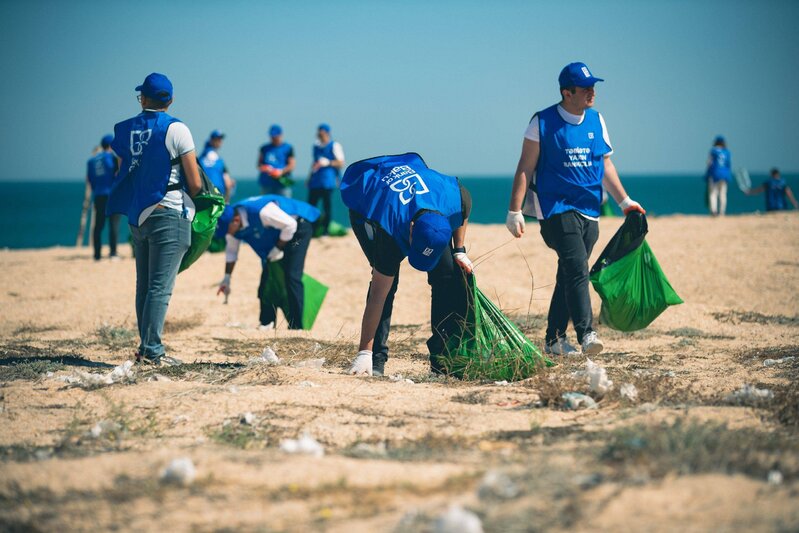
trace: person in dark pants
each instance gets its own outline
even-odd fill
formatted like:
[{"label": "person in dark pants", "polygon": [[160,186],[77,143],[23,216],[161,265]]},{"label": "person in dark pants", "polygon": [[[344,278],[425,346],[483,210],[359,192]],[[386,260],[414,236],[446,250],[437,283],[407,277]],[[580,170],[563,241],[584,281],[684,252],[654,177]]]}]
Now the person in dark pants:
[{"label": "person in dark pants", "polygon": [[330,133],[330,125],[322,123],[317,130],[317,141],[313,147],[313,164],[307,184],[309,189],[308,203],[316,207],[322,201],[322,214],[314,229],[321,228],[321,235],[327,235],[329,224],[332,218],[332,195],[338,184],[339,174],[345,163],[343,148],[340,143],[332,140]]},{"label": "person in dark pants", "polygon": [[458,332],[466,313],[467,295],[464,273],[471,273],[472,265],[466,254],[464,244],[467,222],[471,209],[471,197],[456,179],[429,169],[417,153],[371,158],[355,163],[348,168],[342,180],[342,199],[350,210],[350,220],[353,231],[373,271],[362,321],[359,350],[348,373],[383,376],[389,352],[388,341],[394,297],[398,286],[400,265],[406,256],[414,268],[428,273],[428,282],[431,287],[431,338],[427,341],[432,371],[441,371],[438,359],[449,336]]},{"label": "person in dark pants", "polygon": [[[87,181],[86,196],[92,195],[94,206],[94,229],[92,238],[95,262],[101,260],[102,234],[106,221],[106,208],[113,181],[118,169],[118,162],[112,151],[111,146],[114,136],[109,134],[103,137],[101,141],[102,150],[87,161]],[[109,226],[109,241],[110,255],[111,259],[117,259],[117,241],[120,216],[116,214],[108,216]]]},{"label": "person in dark pants", "polygon": [[216,237],[225,236],[227,241],[225,276],[219,286],[218,293],[223,293],[227,299],[231,291],[231,278],[237,259],[241,241],[247,242],[261,259],[263,268],[258,291],[260,302],[260,328],[266,330],[274,328],[276,323],[276,310],[274,304],[266,299],[263,290],[269,279],[269,262],[282,261],[286,282],[286,290],[289,303],[288,321],[289,329],[302,329],[302,319],[304,304],[304,287],[302,281],[305,260],[313,232],[313,224],[320,216],[319,210],[304,202],[277,195],[264,195],[250,198],[233,206],[228,206],[218,222]]},{"label": "person in dark pants", "polygon": [[545,349],[546,354],[564,355],[578,352],[566,339],[567,322],[572,321],[583,354],[593,355],[601,352],[604,346],[593,327],[589,288],[588,258],[598,237],[598,223],[603,186],[618,203],[625,215],[632,211],[646,212],[626,194],[611,159],[612,149],[604,120],[594,108],[594,84],[603,80],[593,76],[584,63],[571,63],[562,70],[559,77],[561,102],[535,114],[528,125],[514,180],[506,226],[515,237],[520,238],[526,227],[521,207],[527,195],[525,210],[539,220],[541,233],[545,243],[558,254],[558,268],[555,287],[549,309]]}]

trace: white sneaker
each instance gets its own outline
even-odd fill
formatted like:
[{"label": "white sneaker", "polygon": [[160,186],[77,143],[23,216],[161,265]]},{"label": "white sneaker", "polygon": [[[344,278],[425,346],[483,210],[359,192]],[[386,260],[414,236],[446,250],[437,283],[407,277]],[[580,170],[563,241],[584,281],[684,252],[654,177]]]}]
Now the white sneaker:
[{"label": "white sneaker", "polygon": [[353,362],[351,367],[348,371],[348,374],[357,375],[363,375],[372,376],[373,372],[372,357],[373,353],[369,350],[360,350]]},{"label": "white sneaker", "polygon": [[261,331],[268,331],[273,330],[275,329],[275,325],[274,321],[267,324],[265,324],[259,325],[258,330]]},{"label": "white sneaker", "polygon": [[577,349],[572,345],[564,338],[558,338],[555,342],[545,345],[545,354],[557,355],[561,356],[568,355],[574,355],[578,353]]},{"label": "white sneaker", "polygon": [[582,353],[586,355],[595,355],[601,353],[604,347],[602,342],[595,331],[590,332],[585,334],[582,343]]}]

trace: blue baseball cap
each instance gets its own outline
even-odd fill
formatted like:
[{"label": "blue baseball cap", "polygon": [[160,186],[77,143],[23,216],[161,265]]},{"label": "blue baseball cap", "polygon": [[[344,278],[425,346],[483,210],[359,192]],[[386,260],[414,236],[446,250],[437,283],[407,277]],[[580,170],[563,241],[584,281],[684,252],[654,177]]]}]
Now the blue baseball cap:
[{"label": "blue baseball cap", "polygon": [[225,136],[226,135],[219,130],[216,129],[211,132],[209,137],[212,139],[219,138],[224,138]]},{"label": "blue baseball cap", "polygon": [[720,135],[716,137],[714,141],[714,145],[719,144],[726,144],[725,138],[722,136]]},{"label": "blue baseball cap", "polygon": [[603,79],[594,77],[585,64],[581,62],[575,62],[569,64],[561,70],[558,80],[561,88],[572,87],[578,87],[585,88],[593,86],[597,82],[605,81]]},{"label": "blue baseball cap", "polygon": [[104,136],[103,136],[100,143],[103,148],[106,148],[110,146],[113,141],[114,137],[112,134],[108,134]]},{"label": "blue baseball cap", "polygon": [[451,240],[452,230],[446,217],[439,213],[433,212],[424,212],[414,223],[411,236],[410,250],[408,254],[409,263],[418,270],[427,272],[433,269],[438,263],[442,254],[447,247]]},{"label": "blue baseball cap", "polygon": [[227,232],[229,225],[233,218],[234,214],[234,210],[232,206],[228,205],[218,219],[217,223],[217,227],[214,234],[214,238],[224,238]]},{"label": "blue baseball cap", "polygon": [[323,123],[318,126],[318,130],[322,130],[328,132],[326,133],[330,133],[330,127],[327,123]]},{"label": "blue baseball cap", "polygon": [[270,127],[268,134],[273,137],[277,136],[282,135],[283,131],[282,127],[279,124],[275,124]]},{"label": "blue baseball cap", "polygon": [[172,99],[173,93],[173,87],[171,82],[165,75],[158,73],[150,73],[145,79],[143,83],[135,88],[135,91],[139,91],[146,96],[164,103],[168,102]]}]

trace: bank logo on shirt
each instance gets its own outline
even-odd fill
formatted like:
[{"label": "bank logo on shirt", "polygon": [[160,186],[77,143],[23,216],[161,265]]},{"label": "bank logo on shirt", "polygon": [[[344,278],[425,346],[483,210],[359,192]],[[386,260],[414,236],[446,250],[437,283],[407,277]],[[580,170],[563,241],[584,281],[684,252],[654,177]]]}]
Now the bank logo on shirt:
[{"label": "bank logo on shirt", "polygon": [[142,154],[145,146],[147,145],[151,137],[152,129],[145,130],[132,130],[131,133],[130,144],[131,154],[134,156],[138,156]]},{"label": "bank logo on shirt", "polygon": [[420,175],[407,165],[393,167],[389,173],[381,179],[389,185],[391,190],[397,192],[400,200],[403,205],[408,205],[415,195],[429,193],[430,191]]}]

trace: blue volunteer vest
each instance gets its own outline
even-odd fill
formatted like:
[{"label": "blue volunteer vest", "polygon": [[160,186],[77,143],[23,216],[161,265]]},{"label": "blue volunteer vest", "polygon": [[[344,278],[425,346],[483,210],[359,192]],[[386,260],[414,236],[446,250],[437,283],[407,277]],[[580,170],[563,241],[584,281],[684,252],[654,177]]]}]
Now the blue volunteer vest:
[{"label": "blue volunteer vest", "polygon": [[87,161],[87,177],[91,187],[93,196],[106,196],[110,193],[115,171],[115,163],[114,156],[110,153],[102,151]]},{"label": "blue volunteer vest", "polygon": [[772,178],[763,183],[765,191],[766,207],[766,211],[783,210],[787,208],[785,200],[785,191],[787,184],[783,178],[775,179]]},{"label": "blue volunteer vest", "polygon": [[[339,169],[331,165],[326,167],[322,167],[311,175],[309,185],[309,189],[332,189],[336,188],[337,180],[339,176]],[[331,140],[326,146],[313,145],[313,162],[318,161],[322,156],[332,161],[337,159],[333,152],[334,141]]]},{"label": "blue volunteer vest", "polygon": [[169,125],[179,120],[163,112],[144,111],[137,116],[115,125],[112,149],[121,159],[120,169],[111,189],[106,211],[108,215],[120,213],[126,215],[131,225],[138,226],[141,213],[146,208],[159,203],[165,197],[172,167],[169,153],[166,148],[165,139]]},{"label": "blue volunteer vest", "polygon": [[199,160],[208,177],[224,197],[226,190],[224,175],[225,164],[223,160],[215,149],[207,144]]},{"label": "blue volunteer vest", "polygon": [[[288,164],[288,159],[293,153],[293,149],[291,145],[286,143],[276,146],[270,143],[264,145],[260,148],[262,164],[267,164],[278,169],[284,169]],[[259,185],[266,187],[274,184],[278,182],[266,173],[259,174]]]},{"label": "blue volunteer vest", "polygon": [[715,183],[723,180],[728,182],[732,180],[731,166],[731,158],[729,150],[725,148],[713,147],[710,152],[710,158],[711,162],[708,173]]},{"label": "blue volunteer vest", "polygon": [[547,219],[555,215],[574,210],[591,217],[598,217],[600,213],[604,167],[603,157],[611,151],[611,147],[604,140],[602,126],[598,112],[592,109],[586,109],[583,121],[578,125],[570,124],[563,120],[557,109],[556,104],[538,113],[540,132],[540,154],[536,169],[535,182],[530,185],[537,194],[543,217]]},{"label": "blue volunteer vest", "polygon": [[342,200],[346,206],[369,220],[375,222],[391,236],[407,257],[410,248],[409,237],[411,221],[416,213],[423,209],[438,211],[447,218],[453,231],[463,224],[460,188],[456,178],[439,173],[429,168],[420,156],[414,152],[405,154],[375,157],[354,163],[348,167],[342,179],[341,188]]},{"label": "blue volunteer vest", "polygon": [[275,202],[281,210],[292,216],[301,217],[312,223],[317,221],[321,212],[316,208],[305,202],[288,198],[278,195],[262,195],[264,196],[251,197],[234,205],[234,212],[238,209],[243,209],[247,212],[248,226],[233,234],[236,238],[248,243],[260,258],[265,261],[269,251],[278,243],[280,230],[276,228],[263,226],[260,216],[260,212],[269,202]]}]

